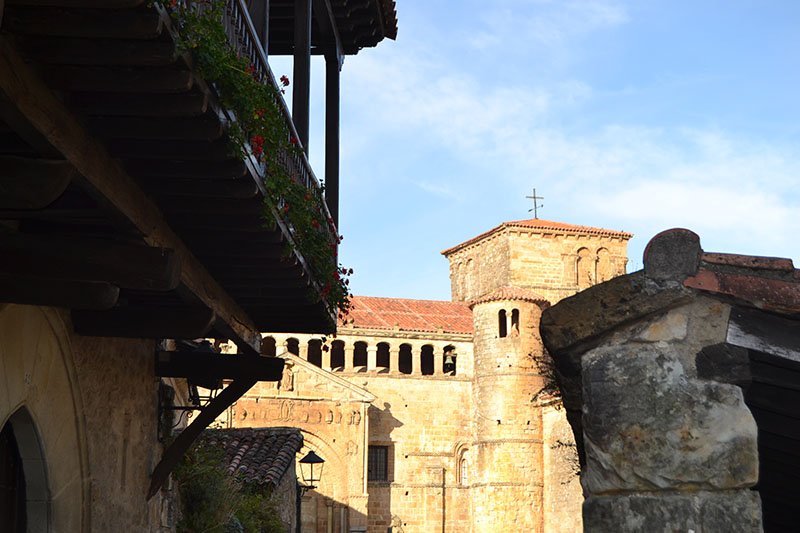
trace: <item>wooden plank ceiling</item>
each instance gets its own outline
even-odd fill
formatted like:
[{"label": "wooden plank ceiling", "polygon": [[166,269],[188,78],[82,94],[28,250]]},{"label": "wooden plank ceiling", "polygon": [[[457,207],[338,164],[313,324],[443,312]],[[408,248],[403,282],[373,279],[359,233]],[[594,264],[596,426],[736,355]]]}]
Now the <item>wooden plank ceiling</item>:
[{"label": "wooden plank ceiling", "polygon": [[[0,69],[0,247],[4,260],[0,266],[0,300],[72,307],[85,334],[175,337],[194,337],[213,334],[255,345],[257,330],[309,332],[326,330],[330,317],[302,258],[286,254],[287,231],[269,211],[265,221],[263,198],[256,169],[230,156],[224,126],[225,116],[208,87],[193,73],[189,60],[177,55],[165,22],[146,0],[6,0],[2,20],[3,65]],[[96,313],[80,316],[79,309]]]}]

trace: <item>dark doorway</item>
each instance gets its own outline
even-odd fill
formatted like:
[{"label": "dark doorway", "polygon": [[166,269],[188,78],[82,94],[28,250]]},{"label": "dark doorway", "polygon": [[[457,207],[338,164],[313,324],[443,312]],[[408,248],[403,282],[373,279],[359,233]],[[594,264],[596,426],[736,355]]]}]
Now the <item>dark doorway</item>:
[{"label": "dark doorway", "polygon": [[11,425],[7,422],[0,432],[0,531],[7,531],[11,533],[22,533],[26,532],[25,485],[23,466],[16,440]]}]

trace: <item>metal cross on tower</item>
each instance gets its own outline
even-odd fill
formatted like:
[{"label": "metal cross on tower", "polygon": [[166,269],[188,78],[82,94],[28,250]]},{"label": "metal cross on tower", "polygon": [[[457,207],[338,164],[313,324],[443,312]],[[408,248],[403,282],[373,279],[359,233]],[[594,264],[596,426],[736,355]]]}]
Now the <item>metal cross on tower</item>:
[{"label": "metal cross on tower", "polygon": [[527,199],[533,200],[533,208],[528,210],[528,212],[534,211],[534,218],[538,219],[538,208],[542,208],[544,204],[538,204],[537,201],[545,199],[544,197],[540,197],[536,195],[536,190],[534,187],[532,196],[526,196]]}]

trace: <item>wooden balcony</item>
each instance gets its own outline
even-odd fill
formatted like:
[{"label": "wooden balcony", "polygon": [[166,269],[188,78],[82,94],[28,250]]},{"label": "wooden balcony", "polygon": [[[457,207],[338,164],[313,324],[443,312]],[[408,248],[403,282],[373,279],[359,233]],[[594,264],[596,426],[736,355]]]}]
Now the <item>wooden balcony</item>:
[{"label": "wooden balcony", "polygon": [[[293,228],[267,200],[264,182],[271,177],[251,153],[243,159],[232,154],[226,126],[237,118],[220,104],[215,88],[198,76],[190,57],[177,51],[174,29],[166,11],[143,0],[11,0],[0,6],[0,246],[4,260],[0,268],[0,301],[60,306],[73,309],[74,322],[83,334],[191,338],[206,335],[226,336],[256,349],[258,331],[326,331],[335,323],[307,260],[292,246]],[[257,30],[241,0],[227,0],[225,25],[231,44],[255,66],[261,81],[276,84]],[[287,171],[309,189],[320,187],[304,153],[283,158]],[[282,99],[278,102],[290,135],[298,137],[292,118]],[[268,23],[278,37],[281,33],[280,17]],[[334,2],[345,23],[347,2]],[[350,27],[354,36],[365,32]]]}]

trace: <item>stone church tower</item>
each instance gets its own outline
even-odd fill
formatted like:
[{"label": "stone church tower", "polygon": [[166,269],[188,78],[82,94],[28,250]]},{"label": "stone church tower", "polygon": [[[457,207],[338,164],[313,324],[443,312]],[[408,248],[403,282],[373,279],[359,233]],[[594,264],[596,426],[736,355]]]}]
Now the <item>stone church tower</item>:
[{"label": "stone church tower", "polygon": [[303,495],[301,517],[303,533],[493,533],[497,532],[572,533],[581,530],[581,494],[574,437],[558,398],[546,395],[548,379],[542,363],[548,361],[539,333],[541,314],[548,306],[597,282],[625,272],[628,233],[535,219],[504,223],[443,253],[450,262],[452,301],[356,296],[346,324],[340,324],[335,338],[299,333],[264,333],[263,354],[285,357],[288,368],[281,383],[258,384],[232,407],[221,422],[233,427],[297,427],[302,431],[306,447],[327,461],[320,487]]},{"label": "stone church tower", "polygon": [[543,403],[537,400],[546,384],[543,366],[545,352],[539,332],[541,313],[548,306],[587,287],[625,273],[628,233],[536,219],[506,223],[442,253],[450,260],[452,300],[469,302],[473,309],[474,335],[473,415],[476,482],[472,492],[472,531],[532,531],[557,530],[544,524],[552,494],[545,494],[545,455],[552,439],[545,438],[543,423]]}]

